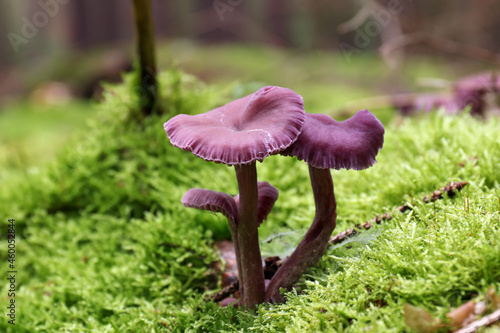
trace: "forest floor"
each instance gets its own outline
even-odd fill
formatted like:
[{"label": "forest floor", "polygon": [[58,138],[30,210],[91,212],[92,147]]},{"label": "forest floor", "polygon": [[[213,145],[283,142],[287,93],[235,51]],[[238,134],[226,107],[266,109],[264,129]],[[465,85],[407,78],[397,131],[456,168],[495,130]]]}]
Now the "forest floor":
[{"label": "forest floor", "polygon": [[[165,58],[178,59],[177,66],[202,78],[206,83],[177,69],[164,70],[161,76],[161,105],[168,113],[148,118],[138,125],[127,121],[127,114],[136,107],[130,75],[123,84],[108,87],[100,103],[71,102],[64,106],[43,108],[26,102],[7,105],[0,115],[0,213],[4,220],[0,228],[5,236],[9,228],[8,219],[15,219],[16,257],[12,264],[17,273],[15,281],[16,326],[9,324],[7,315],[0,322],[2,332],[367,332],[408,332],[420,324],[409,322],[412,306],[427,313],[435,329],[449,330],[447,313],[465,303],[486,301],[493,290],[500,291],[500,123],[498,119],[478,120],[465,113],[455,116],[434,112],[405,119],[389,106],[366,107],[379,117],[386,127],[385,142],[374,166],[364,171],[332,171],[338,205],[337,233],[388,212],[393,218],[331,247],[318,265],[307,272],[297,289],[287,294],[288,302],[281,305],[262,304],[255,314],[205,301],[220,289],[220,276],[213,264],[221,259],[213,243],[231,237],[224,217],[183,207],[179,200],[190,187],[202,187],[235,195],[238,189],[232,168],[207,162],[170,145],[161,125],[177,113],[197,114],[268,85],[287,86],[303,96],[306,112],[349,116],[348,103],[400,91],[418,90],[417,79],[430,78],[456,79],[459,74],[449,65],[427,59],[411,59],[398,74],[387,70],[376,57],[346,59],[324,52],[294,55],[291,51],[233,46],[199,48],[187,43],[162,48]],[[257,166],[259,180],[269,182],[280,191],[279,200],[259,230],[263,255],[287,256],[307,229],[315,214],[306,164],[289,157],[271,156]],[[469,182],[467,186],[453,196],[426,203],[421,198],[453,181]],[[8,307],[10,282],[0,287],[0,304]],[[7,239],[1,240],[6,251],[0,251],[1,270],[8,271]],[[412,208],[401,214],[399,206],[406,205]],[[163,68],[173,62],[165,60]]]}]

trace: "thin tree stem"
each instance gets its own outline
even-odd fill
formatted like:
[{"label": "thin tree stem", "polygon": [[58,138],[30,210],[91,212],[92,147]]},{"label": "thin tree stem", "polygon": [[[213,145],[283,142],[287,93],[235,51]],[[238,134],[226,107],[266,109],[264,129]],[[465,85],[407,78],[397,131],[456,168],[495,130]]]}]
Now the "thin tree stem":
[{"label": "thin tree stem", "polygon": [[239,269],[240,277],[240,291],[242,291],[242,305],[247,308],[253,308],[258,304],[262,303],[264,297],[265,287],[261,255],[259,247],[257,215],[258,199],[257,174],[255,162],[247,165],[236,165],[235,168],[239,189],[239,205],[237,225],[237,235],[241,269]]},{"label": "thin tree stem", "polygon": [[293,253],[282,265],[272,279],[266,291],[265,298],[266,301],[276,303],[282,303],[286,301],[285,297],[280,292],[280,288],[290,290],[299,280],[305,271],[311,267],[316,265],[324,254],[328,245],[329,239],[336,225],[336,203],[332,178],[329,169],[319,169],[309,166],[309,171],[316,209],[315,217],[311,226]]},{"label": "thin tree stem", "polygon": [[142,104],[142,111],[143,115],[147,116],[152,114],[156,102],[157,90],[157,74],[155,50],[154,32],[150,0],[133,0],[134,18],[135,22],[137,53],[139,57],[139,77],[141,89],[139,91]]}]

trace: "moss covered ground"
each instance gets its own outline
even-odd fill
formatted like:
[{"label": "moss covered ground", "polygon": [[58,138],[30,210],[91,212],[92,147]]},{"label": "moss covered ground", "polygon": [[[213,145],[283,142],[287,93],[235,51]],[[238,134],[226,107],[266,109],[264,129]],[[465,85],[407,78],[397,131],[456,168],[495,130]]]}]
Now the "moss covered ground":
[{"label": "moss covered ground", "polygon": [[[231,237],[224,217],[182,207],[179,199],[190,187],[202,187],[236,195],[237,187],[233,170],[227,166],[206,162],[170,145],[163,130],[163,123],[177,113],[200,113],[248,92],[251,87],[243,85],[221,89],[204,84],[173,69],[161,75],[161,104],[166,113],[148,118],[138,125],[126,117],[137,105],[130,88],[131,78],[123,85],[110,87],[97,115],[92,116],[85,130],[66,143],[54,162],[24,169],[4,168],[1,176],[0,201],[1,231],[6,235],[8,218],[16,219],[16,326],[9,325],[6,316],[0,321],[1,332],[373,332],[410,332],[404,321],[403,306],[409,304],[424,308],[435,317],[445,321],[447,312],[469,300],[483,298],[490,285],[500,292],[500,123],[498,119],[476,120],[466,114],[451,116],[435,112],[417,117],[385,119],[386,133],[384,146],[374,167],[363,171],[332,171],[339,209],[336,233],[388,211],[394,218],[331,248],[317,267],[309,270],[300,283],[300,290],[289,292],[287,303],[282,305],[262,304],[256,314],[204,301],[206,297],[220,289],[220,279],[211,264],[221,259],[213,247],[214,241]],[[280,196],[269,218],[260,228],[263,252],[267,255],[287,255],[314,217],[314,206],[306,164],[289,157],[271,156],[258,166],[259,180],[268,181],[280,191]],[[426,204],[419,199],[451,181],[466,181],[470,184],[455,197]],[[7,307],[9,284],[1,283],[0,305]],[[1,250],[0,257],[2,271],[8,271],[6,251]],[[399,205],[409,203],[413,209],[403,214],[398,211]]]}]

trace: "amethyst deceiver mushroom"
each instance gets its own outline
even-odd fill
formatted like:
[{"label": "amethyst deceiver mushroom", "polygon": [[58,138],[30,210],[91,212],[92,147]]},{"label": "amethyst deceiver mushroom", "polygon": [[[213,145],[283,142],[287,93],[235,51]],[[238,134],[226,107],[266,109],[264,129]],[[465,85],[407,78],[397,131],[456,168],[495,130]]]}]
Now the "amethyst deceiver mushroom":
[{"label": "amethyst deceiver mushroom", "polygon": [[311,226],[293,253],[283,264],[272,279],[266,291],[265,300],[269,302],[280,303],[284,302],[285,298],[280,292],[280,288],[291,289],[298,281],[301,275],[309,268],[317,264],[326,250],[329,239],[336,225],[336,203],[332,178],[329,169],[351,169],[360,170],[370,167],[376,162],[375,158],[383,144],[384,128],[380,121],[371,113],[366,110],[361,110],[349,119],[339,122],[324,114],[307,114],[302,131],[297,141],[282,153],[282,155],[293,156],[308,163],[311,182],[316,208],[315,216]]},{"label": "amethyst deceiver mushroom", "polygon": [[429,112],[433,110],[442,108],[448,113],[455,113],[458,109],[455,99],[450,96],[443,94],[419,94],[415,96],[402,95],[400,96],[397,95],[392,97],[392,103],[394,107],[401,111],[403,115],[407,116],[417,111],[422,111]]},{"label": "amethyst deceiver mushroom", "polygon": [[297,138],[302,128],[305,116],[302,98],[291,90],[284,88],[267,86],[254,93],[203,114],[193,116],[177,115],[164,124],[164,128],[172,144],[206,160],[234,166],[239,189],[238,210],[233,236],[238,248],[237,253],[240,257],[239,264],[240,289],[244,307],[252,307],[262,302],[264,294],[264,278],[258,240],[258,224],[257,219],[258,193],[256,161],[261,161],[269,155],[276,154],[290,146]]},{"label": "amethyst deceiver mushroom", "polygon": [[470,108],[470,113],[475,116],[485,116],[486,109],[487,105],[486,96],[489,93],[493,93],[498,94],[500,87],[500,77],[494,72],[487,72],[470,76],[458,80],[454,87],[454,100],[457,105],[458,110],[462,110],[469,106]]},{"label": "amethyst deceiver mushroom", "polygon": [[[240,254],[238,245],[237,228],[239,201],[239,195],[233,197],[225,193],[199,188],[192,188],[185,193],[181,201],[184,206],[214,212],[222,213],[228,220],[234,245],[237,268],[242,267]],[[267,217],[271,211],[279,195],[279,191],[267,182],[258,182],[257,224],[260,225]]]}]

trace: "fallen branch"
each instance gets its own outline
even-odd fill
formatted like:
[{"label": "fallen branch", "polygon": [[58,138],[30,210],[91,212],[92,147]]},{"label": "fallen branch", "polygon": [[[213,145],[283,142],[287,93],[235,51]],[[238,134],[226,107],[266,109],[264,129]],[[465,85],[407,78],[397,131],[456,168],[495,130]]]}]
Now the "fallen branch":
[{"label": "fallen branch", "polygon": [[340,34],[345,34],[356,29],[367,20],[370,18],[371,14],[374,10],[378,10],[380,6],[376,2],[370,1],[366,1],[358,11],[352,18],[345,22],[339,24],[337,29]]},{"label": "fallen branch", "polygon": [[417,44],[424,44],[434,49],[444,52],[457,55],[458,54],[470,58],[491,63],[497,66],[500,65],[500,55],[496,53],[480,47],[464,44],[433,36],[423,32],[417,32],[415,33],[401,35],[390,40],[384,43],[379,47],[379,51],[383,57],[387,57],[393,52],[400,48],[410,45]]},{"label": "fallen branch", "polygon": [[482,327],[486,327],[490,326],[495,323],[500,322],[500,309],[499,309],[494,312],[480,319],[475,321],[459,330],[455,331],[455,333],[471,333],[476,332],[478,328]]},{"label": "fallen branch", "polygon": [[210,301],[219,302],[235,293],[239,290],[239,280],[235,281],[218,292],[210,297],[205,301],[209,302]]},{"label": "fallen branch", "polygon": [[[352,236],[359,234],[360,230],[368,230],[375,224],[379,224],[383,221],[387,221],[393,218],[389,213],[385,213],[361,224],[357,224],[354,228],[350,228],[330,238],[329,242],[329,246],[337,244]],[[424,196],[422,200],[426,203],[435,201],[443,198],[443,194],[447,193],[448,197],[452,198],[456,195],[456,191],[460,190],[468,184],[468,182],[452,182],[439,189],[434,191],[429,195]],[[225,272],[225,274],[230,274],[234,281],[215,294],[210,297],[205,301],[209,302],[210,301],[219,302],[233,295],[237,298],[237,293],[239,289],[239,280],[236,272],[232,271],[230,272]],[[283,262],[278,256],[274,256],[265,258],[264,275],[267,280],[271,279],[279,268],[280,268]],[[225,258],[224,251],[231,251],[231,246],[230,242],[226,242],[225,246],[220,246],[219,249],[223,254]],[[398,210],[402,213],[412,209],[410,205],[406,204],[399,207]]]},{"label": "fallen branch", "polygon": [[[334,245],[340,243],[346,239],[356,235],[360,232],[358,231],[363,229],[367,230],[371,228],[374,223],[379,224],[383,221],[391,220],[392,216],[388,213],[377,216],[373,219],[362,224],[357,224],[354,228],[350,228],[330,238],[329,245]],[[430,195],[423,196],[424,203],[433,202],[439,199],[443,199],[443,194],[447,193],[448,197],[452,198],[456,195],[456,191],[458,191],[468,184],[468,182],[451,182],[438,190],[433,191]],[[410,205],[406,204],[399,207],[398,210],[402,213],[412,209]]]}]

